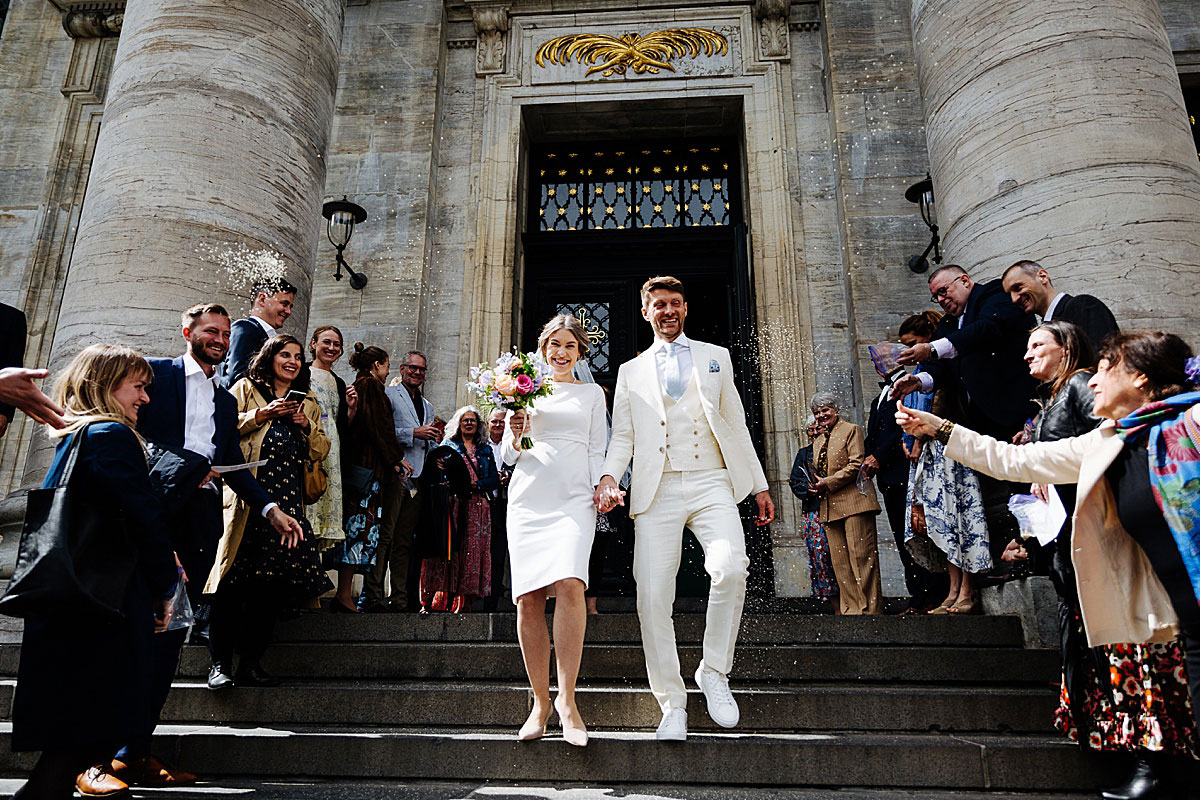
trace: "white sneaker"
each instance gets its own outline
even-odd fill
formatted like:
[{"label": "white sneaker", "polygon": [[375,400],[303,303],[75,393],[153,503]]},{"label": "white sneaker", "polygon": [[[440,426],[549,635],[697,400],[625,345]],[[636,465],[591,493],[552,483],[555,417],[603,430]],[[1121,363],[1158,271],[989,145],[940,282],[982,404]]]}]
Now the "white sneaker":
[{"label": "white sneaker", "polygon": [[709,715],[716,724],[724,728],[736,727],[740,719],[740,711],[730,689],[727,677],[705,666],[702,661],[695,674],[696,683],[704,694]]},{"label": "white sneaker", "polygon": [[669,708],[664,714],[661,722],[656,731],[656,739],[660,741],[685,741],[687,737],[687,717],[686,710],[681,708]]}]

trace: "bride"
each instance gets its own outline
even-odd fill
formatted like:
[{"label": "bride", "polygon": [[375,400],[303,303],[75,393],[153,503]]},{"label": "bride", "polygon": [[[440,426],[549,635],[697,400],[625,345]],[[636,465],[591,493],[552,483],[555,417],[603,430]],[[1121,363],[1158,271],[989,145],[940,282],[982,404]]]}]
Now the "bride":
[{"label": "bride", "polygon": [[[554,393],[538,401],[533,415],[520,410],[511,415],[502,451],[505,463],[515,466],[510,482],[507,521],[513,593],[517,607],[518,637],[534,700],[530,716],[517,734],[521,741],[543,737],[552,710],[557,710],[567,743],[585,747],[588,736],[575,702],[575,687],[581,660],[586,620],[585,590],[596,519],[593,497],[608,439],[604,397],[599,385],[578,382],[573,375],[574,364],[590,349],[587,336],[575,316],[560,314],[544,325],[537,346],[553,370]],[[549,692],[550,638],[545,615],[548,596],[555,596],[554,635],[558,693],[552,707]],[[520,450],[521,437],[532,436],[532,448]]]}]

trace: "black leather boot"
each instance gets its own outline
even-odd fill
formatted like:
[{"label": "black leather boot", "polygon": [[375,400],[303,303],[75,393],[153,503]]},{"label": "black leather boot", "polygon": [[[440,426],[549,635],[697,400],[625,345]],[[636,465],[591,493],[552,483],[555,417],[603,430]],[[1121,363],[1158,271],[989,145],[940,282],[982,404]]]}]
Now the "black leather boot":
[{"label": "black leather boot", "polygon": [[250,662],[242,661],[236,674],[235,680],[237,685],[241,687],[275,687],[280,685],[280,680],[266,672],[257,661]]},{"label": "black leather boot", "polygon": [[1117,787],[1101,790],[1100,795],[1105,800],[1149,800],[1167,796],[1165,776],[1159,775],[1161,760],[1144,755],[1139,757],[1132,773],[1125,783]]}]

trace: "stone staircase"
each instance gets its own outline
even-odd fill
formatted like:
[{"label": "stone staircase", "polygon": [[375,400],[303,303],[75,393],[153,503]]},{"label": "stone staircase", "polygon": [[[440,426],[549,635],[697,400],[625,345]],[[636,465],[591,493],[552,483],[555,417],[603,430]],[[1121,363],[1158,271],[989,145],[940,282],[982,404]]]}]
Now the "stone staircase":
[{"label": "stone staircase", "polygon": [[[366,616],[354,618],[313,613],[282,625],[263,665],[286,681],[283,687],[210,693],[204,685],[208,654],[188,647],[160,729],[159,750],[165,757],[220,782],[221,775],[339,779],[473,780],[586,784],[689,784],[709,786],[918,788],[987,791],[1079,791],[1093,787],[1099,778],[1091,764],[1049,726],[1059,676],[1056,653],[1023,648],[1020,623],[1015,617],[837,617],[775,614],[745,617],[733,682],[743,721],[735,731],[718,730],[708,719],[702,698],[694,689],[689,704],[690,740],[662,745],[652,738],[659,710],[647,690],[636,616],[613,613],[590,618],[578,703],[593,735],[588,749],[578,751],[555,736],[527,745],[513,740],[530,704],[512,614]],[[699,663],[703,615],[680,614],[676,623],[685,676]],[[0,644],[0,711],[8,718],[19,654],[17,643]],[[8,753],[8,724],[0,724],[0,774],[17,775],[30,766],[30,759]]]}]

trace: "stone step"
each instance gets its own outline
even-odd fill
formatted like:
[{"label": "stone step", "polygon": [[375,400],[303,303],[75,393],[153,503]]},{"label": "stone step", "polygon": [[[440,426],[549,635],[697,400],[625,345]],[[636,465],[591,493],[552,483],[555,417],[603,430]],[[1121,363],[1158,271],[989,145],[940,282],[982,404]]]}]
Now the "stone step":
[{"label": "stone step", "polygon": [[[214,694],[202,682],[179,682],[173,689],[163,713],[164,722],[183,723],[356,726],[479,726],[515,730],[527,718],[530,694],[525,685],[439,682],[374,683],[333,681],[290,684],[279,688],[239,688]],[[736,695],[741,711],[740,731],[1013,731],[1027,733],[1050,733],[1050,720],[1057,698],[1051,689],[983,687],[887,687],[836,684],[784,688],[766,685],[737,685]],[[655,729],[660,719],[659,707],[647,687],[588,686],[580,689],[577,696],[581,712],[591,727],[598,729]],[[693,730],[718,730],[707,715],[702,695],[692,689],[689,705]],[[0,707],[7,719],[15,680],[0,681]]]},{"label": "stone step", "polygon": [[[800,647],[782,646],[739,646],[732,675],[733,681],[888,682],[946,685],[966,683],[984,685],[1007,684],[1049,685],[1058,681],[1060,673],[1057,653],[1012,648]],[[285,679],[412,679],[523,681],[526,677],[520,651],[515,644],[473,643],[337,644],[308,643],[272,645],[263,660],[265,668]],[[645,661],[641,645],[587,645],[583,656],[579,683],[610,682],[637,685],[645,683]],[[206,649],[186,647],[181,664],[182,677],[206,676],[210,663]],[[702,660],[700,646],[681,646],[678,651],[685,676]],[[16,649],[5,645],[0,648],[0,675],[15,675]]]},{"label": "stone step", "polygon": [[[1100,779],[1115,780],[1091,770],[1077,747],[1054,735],[811,733],[694,733],[686,743],[658,743],[649,732],[595,732],[587,749],[572,748],[555,735],[534,743],[517,743],[511,734],[478,729],[448,730],[369,728],[346,731],[320,726],[264,726],[249,728],[168,725],[160,727],[156,746],[162,756],[216,780],[225,775],[374,779],[528,781],[540,782],[685,784],[773,787],[842,787],[1060,791],[1090,788]],[[9,753],[10,723],[0,723],[0,772],[12,775],[32,767],[32,755]]]},{"label": "stone step", "polygon": [[[223,776],[214,781],[204,780],[189,788],[169,789],[170,800],[211,800],[214,796],[224,794],[281,800],[482,800],[612,800],[617,797],[633,800],[914,800],[911,790],[871,789],[859,787],[809,788],[699,786],[673,786],[632,784],[584,785],[558,781],[551,785],[541,782],[369,780],[305,778],[269,779],[240,776]],[[920,800],[1082,800],[1095,798],[1095,792],[1016,793],[1006,792],[935,790],[921,790]],[[24,781],[19,779],[0,779],[0,798],[10,798]],[[158,790],[142,791],[135,789],[132,797],[162,797]]]},{"label": "stone step", "polygon": [[[1020,620],[1014,616],[870,616],[850,617],[772,614],[744,616],[739,636],[740,644],[925,646],[930,647],[1021,647],[1023,643]],[[277,625],[276,640],[282,642],[322,641],[327,642],[474,641],[516,642],[516,619],[514,614],[377,614],[350,616],[313,612]],[[640,633],[636,614],[602,614],[588,617],[587,640],[592,643],[640,643]],[[674,621],[679,644],[693,644],[701,642],[706,618],[701,614],[677,614]]]}]

